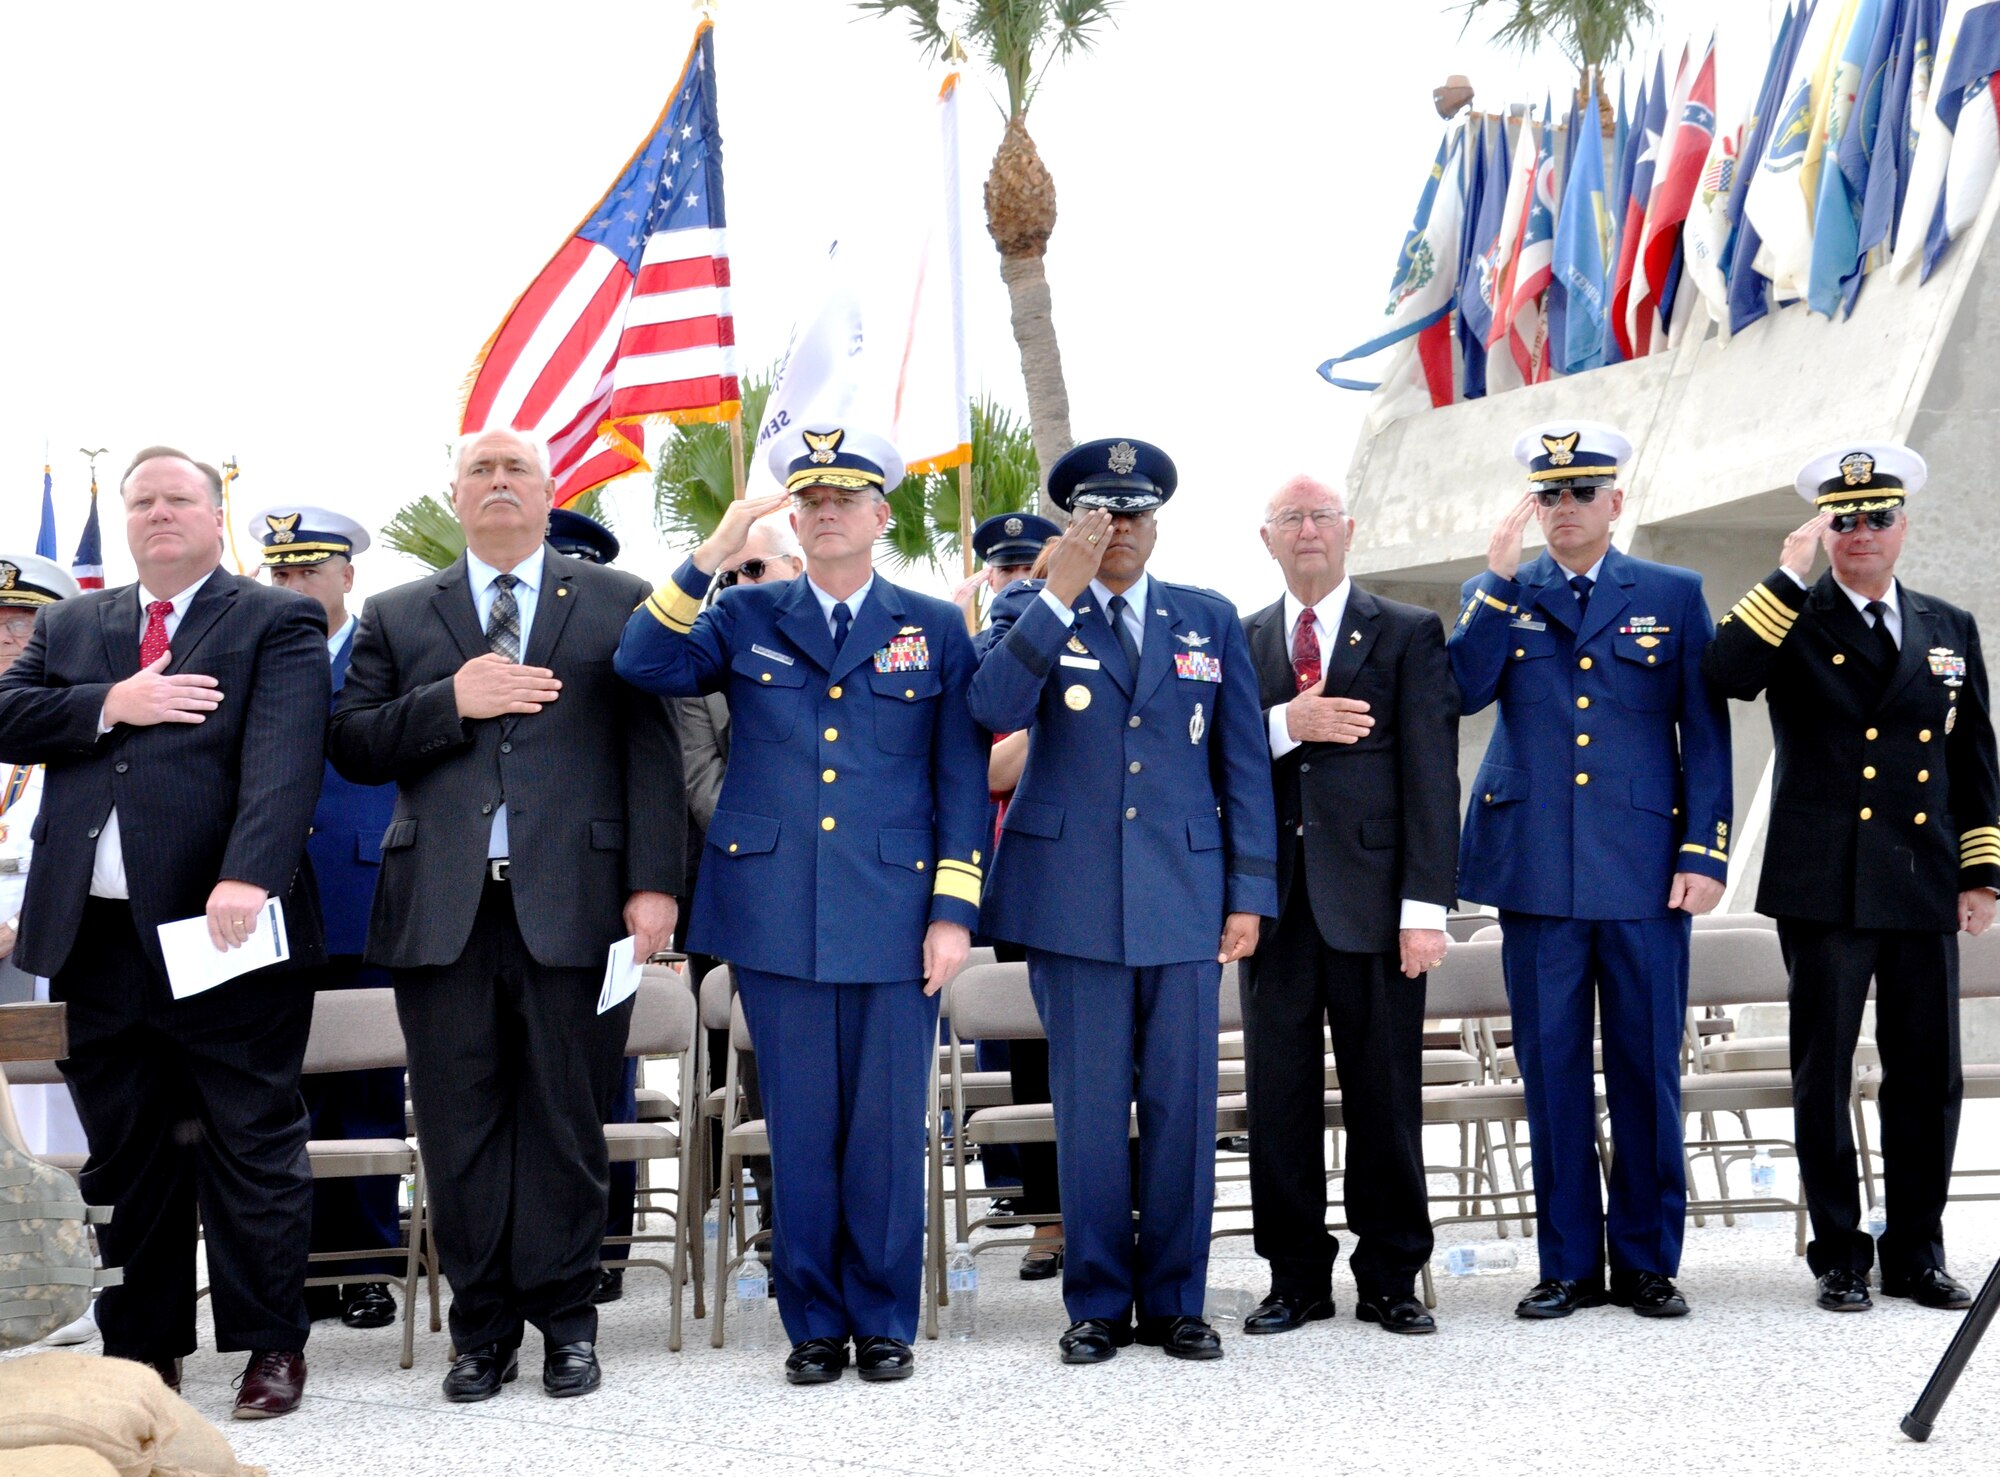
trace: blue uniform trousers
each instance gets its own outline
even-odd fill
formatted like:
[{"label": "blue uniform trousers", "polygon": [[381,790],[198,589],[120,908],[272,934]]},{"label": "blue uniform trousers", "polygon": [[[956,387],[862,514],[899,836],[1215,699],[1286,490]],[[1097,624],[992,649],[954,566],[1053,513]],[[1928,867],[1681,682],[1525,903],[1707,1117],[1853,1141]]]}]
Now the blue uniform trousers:
[{"label": "blue uniform trousers", "polygon": [[774,1229],[772,1254],[776,1297],[787,1334],[794,1343],[816,1338],[885,1337],[914,1341],[921,1299],[925,1211],[925,1115],[939,1001],[923,993],[921,981],[823,983],[738,968],[736,982],[755,1050],[771,1146],[774,1196],[787,1210]]},{"label": "blue uniform trousers", "polygon": [[[1032,993],[1050,1043],[1050,1085],[1056,1121],[1059,1181],[1065,1232],[1064,1297],[1071,1320],[1202,1315],[1213,1204],[1220,964],[1207,960],[1139,968],[1028,949]],[[1138,1193],[1135,1200],[1129,1144],[1131,1109],[1138,1105]],[[1141,1212],[1135,1241],[1131,1215]]]},{"label": "blue uniform trousers", "polygon": [[[405,1137],[405,1071],[399,1067],[311,1075],[300,1079],[313,1139],[368,1138],[399,1139]],[[314,1181],[310,1247],[314,1252],[396,1248],[401,1242],[398,1179],[386,1176]],[[313,981],[315,990],[384,987],[393,984],[386,970],[363,964],[359,956],[334,955]],[[400,1257],[386,1257],[378,1261],[345,1261],[312,1268],[316,1275],[374,1272],[401,1274],[405,1267]],[[308,1298],[325,1317],[339,1311],[335,1289],[308,1288]]]},{"label": "blue uniform trousers", "polygon": [[[1607,1243],[1611,1270],[1677,1274],[1683,1240],[1686,1203],[1683,1122],[1680,1105],[1680,1057],[1687,1003],[1690,920],[1685,913],[1638,920],[1566,919],[1503,911],[1503,965],[1529,1122],[1541,1277],[1588,1281],[1601,1275]],[[1593,1062],[1593,1018],[1601,1014],[1606,1096],[1614,1148],[1607,1211],[1599,1189]]]}]

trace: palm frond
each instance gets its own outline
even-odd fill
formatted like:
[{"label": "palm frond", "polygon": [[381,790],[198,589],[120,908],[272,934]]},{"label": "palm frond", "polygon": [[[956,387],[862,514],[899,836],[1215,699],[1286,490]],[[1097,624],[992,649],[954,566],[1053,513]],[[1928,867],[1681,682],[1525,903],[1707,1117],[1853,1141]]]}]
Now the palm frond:
[{"label": "palm frond", "polygon": [[381,528],[381,539],[386,546],[421,562],[434,570],[441,569],[455,561],[465,550],[464,533],[449,503],[437,494],[427,494],[399,509]]},{"label": "palm frond", "polygon": [[1596,68],[1631,51],[1638,33],[1658,21],[1658,9],[1653,0],[1468,0],[1458,8],[1466,19],[1461,34],[1470,28],[1477,15],[1496,3],[1508,12],[1493,34],[1494,41],[1529,53],[1544,45],[1554,45],[1581,69]]},{"label": "palm frond", "polygon": [[854,0],[856,8],[880,18],[900,14],[907,24],[911,38],[926,59],[933,59],[942,53],[949,43],[949,34],[942,26],[939,0]]},{"label": "palm frond", "polygon": [[[729,426],[725,423],[701,423],[674,427],[656,457],[654,484],[654,520],[657,528],[677,544],[693,545],[711,534],[734,497]],[[754,453],[755,432],[769,398],[774,370],[768,369],[745,379],[740,386],[746,467]]]},{"label": "palm frond", "polygon": [[[1033,509],[1041,476],[1028,424],[988,397],[980,396],[971,403],[971,472],[973,525],[998,513]],[[899,569],[925,562],[937,570],[962,554],[959,474],[956,468],[940,473],[907,478],[890,497],[891,521],[881,541],[882,556]]]},{"label": "palm frond", "polygon": [[[966,0],[957,15],[964,43],[1003,78],[1010,117],[1025,114],[1042,75],[1055,60],[1093,48],[1121,0]],[[952,30],[938,0],[853,0],[856,8],[877,17],[902,16],[921,54],[932,61],[948,47]]]}]

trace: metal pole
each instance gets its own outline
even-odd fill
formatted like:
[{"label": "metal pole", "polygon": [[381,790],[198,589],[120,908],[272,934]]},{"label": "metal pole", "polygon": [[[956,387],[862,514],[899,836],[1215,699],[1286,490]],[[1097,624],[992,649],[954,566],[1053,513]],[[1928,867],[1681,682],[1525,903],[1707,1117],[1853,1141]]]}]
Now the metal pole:
[{"label": "metal pole", "polygon": [[[974,572],[975,558],[972,542],[973,523],[971,466],[969,459],[959,463],[957,468],[960,504],[959,529],[961,544],[963,577],[970,578]],[[969,634],[976,634],[979,628],[979,602],[976,592],[972,605],[964,612]]]},{"label": "metal pole", "polygon": [[737,411],[729,417],[728,423],[731,453],[731,467],[733,486],[733,498],[740,501],[746,497],[747,472],[744,456],[744,438],[740,404]]},{"label": "metal pole", "polygon": [[1926,1442],[1947,1399],[2000,1306],[2000,1261],[1996,1261],[1972,1306],[1965,1316],[1916,1403],[1900,1423],[1901,1430],[1913,1441]]}]

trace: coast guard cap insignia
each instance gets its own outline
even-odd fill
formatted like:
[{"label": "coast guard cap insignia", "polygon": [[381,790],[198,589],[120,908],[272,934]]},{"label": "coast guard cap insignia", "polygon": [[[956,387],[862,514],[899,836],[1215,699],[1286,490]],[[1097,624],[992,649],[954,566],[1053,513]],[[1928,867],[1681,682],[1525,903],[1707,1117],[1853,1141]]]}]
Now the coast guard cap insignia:
[{"label": "coast guard cap insignia", "polygon": [[1545,435],[1540,438],[1552,466],[1561,467],[1571,465],[1575,458],[1575,449],[1581,437],[1581,431],[1560,437]]}]

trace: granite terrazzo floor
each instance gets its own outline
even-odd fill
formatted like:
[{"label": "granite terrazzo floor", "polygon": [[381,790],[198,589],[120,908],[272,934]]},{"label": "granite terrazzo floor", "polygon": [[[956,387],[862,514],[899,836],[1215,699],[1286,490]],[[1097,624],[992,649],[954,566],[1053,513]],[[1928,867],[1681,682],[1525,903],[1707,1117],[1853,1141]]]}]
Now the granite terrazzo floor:
[{"label": "granite terrazzo floor", "polygon": [[[901,1385],[788,1388],[780,1375],[781,1343],[708,1346],[705,1325],[690,1322],[684,1352],[666,1351],[666,1279],[638,1268],[628,1273],[626,1299],[604,1310],[600,1339],[606,1385],[590,1398],[559,1402],[542,1395],[532,1336],[519,1382],[482,1406],[448,1406],[439,1395],[447,1338],[419,1331],[415,1369],[396,1367],[396,1331],[356,1332],[328,1322],[314,1327],[307,1403],[292,1417],[254,1424],[227,1419],[240,1358],[203,1351],[187,1360],[184,1394],[273,1477],[376,1474],[783,1473],[1166,1473],[1251,1472],[1552,1474],[1681,1470],[1729,1473],[1992,1473],[2000,1446],[2000,1332],[1973,1362],[1928,1446],[1910,1444],[1896,1428],[1954,1329],[1955,1317],[1884,1299],[1870,1315],[1833,1317],[1811,1307],[1811,1281],[1784,1225],[1720,1225],[1689,1229],[1681,1282],[1696,1311],[1683,1322],[1647,1322],[1610,1308],[1554,1324],[1522,1324],[1510,1309],[1532,1279],[1532,1242],[1512,1241],[1526,1256],[1514,1274],[1440,1280],[1437,1337],[1398,1339],[1352,1320],[1353,1283],[1336,1272],[1341,1317],[1280,1338],[1241,1338],[1224,1322],[1225,1360],[1192,1366],[1134,1347],[1105,1367],[1059,1366],[1053,1341],[1065,1323],[1055,1284],[1019,1282],[1010,1250],[982,1257],[978,1334],[968,1342],[919,1342],[917,1377]],[[1948,1213],[1954,1270],[1974,1284],[2000,1255],[2000,1205],[1961,1204]],[[1217,1242],[1210,1283],[1262,1295],[1265,1274],[1245,1237]],[[2000,1164],[2000,1104],[1969,1105],[1959,1161]],[[1487,1229],[1444,1229],[1439,1245],[1490,1238]]]}]

